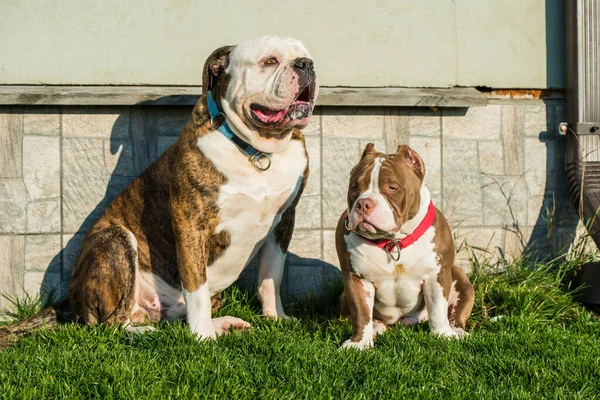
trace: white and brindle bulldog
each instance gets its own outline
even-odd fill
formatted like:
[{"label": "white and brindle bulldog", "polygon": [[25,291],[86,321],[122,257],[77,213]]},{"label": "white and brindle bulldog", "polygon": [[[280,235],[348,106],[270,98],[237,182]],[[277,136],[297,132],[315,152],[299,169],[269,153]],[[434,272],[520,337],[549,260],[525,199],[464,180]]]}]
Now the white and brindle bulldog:
[{"label": "white and brindle bulldog", "polygon": [[286,317],[279,294],[287,249],[293,232],[295,207],[308,178],[308,158],[301,129],[308,125],[318,92],[318,84],[311,57],[303,45],[295,39],[266,36],[247,41],[238,45],[219,48],[206,60],[203,73],[203,93],[178,141],[144,172],[109,205],[85,238],[73,271],[69,292],[69,300],[79,320],[88,324],[119,324],[135,331],[134,325],[186,318],[190,329],[200,338],[214,338],[232,328],[247,329],[248,322],[233,317],[211,318],[211,297],[231,285],[254,256],[258,253],[259,271],[258,293],[264,315],[276,318]]},{"label": "white and brindle bulldog", "polygon": [[367,144],[360,161],[351,172],[347,197],[348,209],[339,220],[336,232],[336,246],[341,265],[344,284],[344,291],[340,299],[342,315],[349,317],[352,325],[352,337],[344,342],[342,347],[363,349],[372,347],[375,336],[395,324],[411,326],[427,319],[432,332],[447,337],[462,336],[474,303],[474,290],[465,273],[454,264],[455,250],[449,225],[443,215],[433,204],[429,191],[423,183],[425,168],[422,158],[407,145],[400,145],[394,155],[376,152],[373,144]]}]

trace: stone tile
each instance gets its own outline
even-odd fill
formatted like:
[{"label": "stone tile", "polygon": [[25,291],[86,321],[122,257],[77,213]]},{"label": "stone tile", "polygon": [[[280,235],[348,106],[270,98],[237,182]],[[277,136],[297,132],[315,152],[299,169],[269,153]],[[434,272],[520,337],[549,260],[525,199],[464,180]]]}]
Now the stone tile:
[{"label": "stone tile", "polygon": [[311,118],[310,119],[309,123],[302,131],[305,136],[321,136],[321,118],[322,111],[320,107],[316,107]]},{"label": "stone tile", "polygon": [[339,259],[337,253],[335,242],[335,230],[323,230],[323,260],[328,264],[340,269],[340,264]]},{"label": "stone tile", "polygon": [[576,210],[569,198],[562,196],[558,193],[550,193],[544,196],[529,196],[528,201],[528,220],[527,224],[532,226],[539,225],[549,227],[563,226],[576,223],[579,219],[577,215]]},{"label": "stone tile", "polygon": [[544,104],[540,104],[536,105],[529,105],[525,106],[525,120],[524,124],[526,136],[537,137],[548,132],[548,127],[553,124],[553,110]]},{"label": "stone tile", "polygon": [[558,130],[558,125],[562,122],[566,122],[568,118],[567,113],[567,106],[563,104],[559,105],[556,105],[554,109],[554,116],[552,124],[550,125],[549,134],[555,137],[559,135]]},{"label": "stone tile", "polygon": [[63,263],[62,271],[63,281],[69,282],[72,271],[77,259],[78,254],[86,234],[80,233],[78,234],[66,234],[62,235],[63,239],[62,261]]},{"label": "stone tile", "polygon": [[360,158],[359,142],[356,140],[327,138],[323,137],[323,183],[323,227],[328,228],[335,228],[338,220],[343,211],[347,208],[346,202],[349,174]]},{"label": "stone tile", "polygon": [[3,251],[0,251],[0,295],[0,309],[8,308],[12,305],[4,296],[20,296],[22,292],[23,280],[22,281],[24,245],[25,240],[24,236],[0,236],[0,247]]},{"label": "stone tile", "polygon": [[295,229],[288,251],[288,260],[290,264],[298,265],[299,264],[308,264],[315,260],[322,260],[321,237],[321,230],[301,230]]},{"label": "stone tile", "polygon": [[28,195],[24,185],[20,180],[13,180],[0,180],[0,233],[26,233],[26,228]]},{"label": "stone tile", "polygon": [[504,175],[504,155],[502,143],[498,141],[478,141],[479,151],[479,163],[482,173],[490,175]]},{"label": "stone tile", "polygon": [[501,133],[502,137],[504,152],[505,175],[515,175],[520,176],[523,172],[524,157],[523,138],[524,111],[523,106],[515,105],[502,106]]},{"label": "stone tile", "polygon": [[479,107],[475,106],[467,109],[462,108],[443,110],[442,115],[442,130],[444,138],[463,139],[497,140],[500,136],[500,105],[489,105],[484,107]]},{"label": "stone tile", "polygon": [[[378,140],[360,140],[359,145],[360,143],[361,154],[369,143],[373,143],[375,147],[376,151],[382,152],[383,153],[387,153],[388,151],[387,144],[385,140],[381,139],[376,139]],[[395,148],[392,150],[396,150]]]},{"label": "stone tile", "polygon": [[440,138],[409,136],[409,146],[420,155],[424,162],[426,172],[424,182],[433,197],[437,197],[441,196],[442,186],[442,171],[441,148]]},{"label": "stone tile", "polygon": [[439,137],[441,134],[441,112],[436,110],[436,111],[424,108],[416,108],[410,110],[410,115],[409,119],[410,125],[410,135],[428,136]]},{"label": "stone tile", "polygon": [[302,229],[321,228],[321,196],[302,196],[299,201],[296,207],[295,222],[295,227],[298,229]]},{"label": "stone tile", "polygon": [[553,249],[552,241],[549,236],[547,230],[545,226],[537,226],[530,228],[532,232],[528,235],[527,250],[526,248],[527,254],[536,258],[542,258],[555,255]]},{"label": "stone tile", "polygon": [[480,226],[483,220],[482,203],[483,192],[478,163],[477,142],[473,141],[443,139],[443,157],[442,164],[444,168],[443,175],[443,207],[446,218],[450,221],[451,226]]},{"label": "stone tile", "polygon": [[67,233],[74,233],[80,229],[87,230],[101,214],[105,205],[103,200],[106,192],[108,178],[104,165],[104,145],[103,140],[97,139],[73,138],[63,138],[63,230]]},{"label": "stone tile", "polygon": [[520,258],[523,254],[524,251],[527,244],[528,234],[526,231],[521,230],[503,229],[504,236],[503,240],[504,242],[504,246],[503,251],[505,259],[510,262]]},{"label": "stone tile", "polygon": [[550,237],[552,249],[552,254],[564,254],[568,252],[574,241],[576,237],[576,231],[577,225],[565,226],[559,226],[554,229],[552,234]]},{"label": "stone tile", "polygon": [[16,108],[8,107],[0,107],[0,178],[20,178],[22,175],[21,171],[22,159],[21,149],[22,145],[22,116]]},{"label": "stone tile", "polygon": [[26,271],[46,271],[54,273],[61,273],[61,237],[58,233],[53,235],[30,235],[25,238],[25,260],[24,267]]},{"label": "stone tile", "polygon": [[106,193],[104,200],[104,202],[107,206],[111,202],[128,186],[135,180],[135,177],[120,177],[112,176],[107,186]]},{"label": "stone tile", "polygon": [[131,111],[131,136],[132,144],[134,149],[133,160],[135,175],[139,175],[157,159],[158,129],[158,113],[152,109],[143,107],[134,107]]},{"label": "stone tile", "polygon": [[161,110],[161,114],[158,118],[158,134],[161,136],[169,136],[178,138],[189,119],[192,113],[192,108],[188,107],[182,107],[173,109],[170,108]]},{"label": "stone tile", "polygon": [[303,194],[309,196],[321,195],[321,141],[320,137],[314,137],[306,136],[306,146],[309,157],[309,176],[307,184],[304,190]]},{"label": "stone tile", "polygon": [[525,177],[530,195],[535,196],[543,195],[546,192],[554,189],[554,179],[552,179],[555,169],[554,141],[549,141],[543,142],[535,138],[526,138],[524,151],[525,157]]},{"label": "stone tile", "polygon": [[55,198],[60,196],[60,146],[59,137],[24,136],[23,141],[23,178],[31,200],[38,200],[42,199]]},{"label": "stone tile", "polygon": [[23,122],[23,130],[24,134],[29,134],[53,136],[58,136],[60,133],[60,111],[58,107],[33,107],[24,109]]},{"label": "stone tile", "polygon": [[441,211],[444,212],[443,205],[442,197],[441,194],[439,195],[433,195],[432,194],[431,199],[436,207]]},{"label": "stone tile", "polygon": [[27,228],[28,233],[60,233],[60,199],[50,199],[41,201],[29,203],[27,207]]},{"label": "stone tile", "polygon": [[528,208],[528,216],[527,225],[532,226],[544,226],[551,222],[552,218],[551,216],[556,212],[556,203],[552,197],[547,197],[543,195],[528,196],[527,210]]},{"label": "stone tile", "polygon": [[576,208],[574,206],[567,190],[563,189],[555,191],[549,191],[548,196],[553,198],[556,204],[556,211],[554,215],[554,219],[558,225],[567,225],[571,224],[575,225],[579,219]]},{"label": "stone tile", "polygon": [[471,262],[475,256],[480,263],[493,265],[497,263],[500,258],[501,254],[499,250],[503,248],[503,229],[497,228],[462,227],[453,229],[453,234],[455,246],[457,250],[457,254],[455,260],[455,264],[467,272],[471,270]]},{"label": "stone tile", "polygon": [[395,152],[398,146],[403,144],[407,144],[410,131],[409,109],[397,107],[386,108],[384,119],[384,131],[387,148],[390,153]]},{"label": "stone tile", "polygon": [[315,266],[293,265],[288,268],[287,290],[286,295],[292,298],[299,300],[312,293],[318,293],[321,289],[323,285],[323,281],[322,266]]},{"label": "stone tile", "polygon": [[62,122],[62,128],[64,137],[81,137],[92,138],[115,139],[129,139],[130,114],[129,109],[125,108],[101,107],[66,107],[63,109]]},{"label": "stone tile", "polygon": [[162,155],[165,151],[175,143],[178,139],[177,137],[161,136],[158,137],[157,146],[157,152],[158,156]]},{"label": "stone tile", "polygon": [[61,279],[60,274],[34,271],[29,271],[24,273],[24,291],[31,296],[34,296],[40,294],[52,295],[53,300],[61,297]]},{"label": "stone tile", "polygon": [[484,226],[523,226],[527,224],[527,202],[528,198],[526,185],[523,179],[518,177],[503,176],[491,176],[483,178]]},{"label": "stone tile", "polygon": [[383,138],[383,109],[376,107],[354,107],[352,108],[330,107],[323,108],[322,121],[322,130],[324,138],[325,137],[364,139],[374,139]]},{"label": "stone tile", "polygon": [[133,146],[129,140],[111,140],[109,141],[104,141],[104,160],[107,173],[117,176],[135,176],[133,161]]}]

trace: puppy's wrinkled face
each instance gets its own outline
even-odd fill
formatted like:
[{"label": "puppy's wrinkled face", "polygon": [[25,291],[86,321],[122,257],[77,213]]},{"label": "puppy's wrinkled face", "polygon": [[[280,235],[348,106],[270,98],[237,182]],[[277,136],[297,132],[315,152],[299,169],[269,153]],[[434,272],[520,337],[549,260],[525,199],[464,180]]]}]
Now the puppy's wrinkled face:
[{"label": "puppy's wrinkled face", "polygon": [[350,176],[348,195],[348,228],[370,239],[393,238],[399,234],[403,224],[416,216],[420,206],[420,191],[425,173],[424,165],[422,159],[409,147],[405,145],[399,146],[395,154],[384,154],[375,151],[373,144],[368,144],[364,151],[361,160],[353,169]]},{"label": "puppy's wrinkled face", "polygon": [[226,116],[236,133],[259,150],[266,152],[276,152],[284,149],[291,136],[292,128],[301,129],[307,125],[312,114],[318,92],[318,81],[314,71],[312,58],[302,43],[294,39],[269,36],[264,36],[244,42],[234,47],[228,57],[222,80],[226,81],[226,91],[222,92],[221,105]]}]

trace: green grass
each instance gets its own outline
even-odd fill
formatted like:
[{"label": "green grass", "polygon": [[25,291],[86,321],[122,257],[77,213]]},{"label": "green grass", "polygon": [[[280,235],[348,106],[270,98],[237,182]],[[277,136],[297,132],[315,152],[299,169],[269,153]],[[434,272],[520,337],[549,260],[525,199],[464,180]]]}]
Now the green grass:
[{"label": "green grass", "polygon": [[25,338],[0,354],[0,396],[7,398],[245,398],[339,398],[343,399],[380,398],[578,398],[585,399],[600,398],[600,323],[596,317],[575,302],[568,283],[576,264],[572,262],[541,264],[521,260],[507,266],[505,272],[492,274],[476,262],[473,277],[477,297],[469,329],[472,335],[462,340],[448,340],[433,336],[425,324],[410,329],[397,327],[378,338],[374,349],[362,352],[337,350],[350,333],[350,325],[336,314],[340,285],[334,285],[329,295],[288,308],[297,321],[269,321],[260,316],[258,302],[233,287],[225,292],[225,305],[217,315],[233,315],[247,320],[254,326],[250,332],[239,332],[212,342],[197,342],[183,324],[162,324],[156,332],[132,337],[115,328],[64,325],[51,332],[42,332]]}]

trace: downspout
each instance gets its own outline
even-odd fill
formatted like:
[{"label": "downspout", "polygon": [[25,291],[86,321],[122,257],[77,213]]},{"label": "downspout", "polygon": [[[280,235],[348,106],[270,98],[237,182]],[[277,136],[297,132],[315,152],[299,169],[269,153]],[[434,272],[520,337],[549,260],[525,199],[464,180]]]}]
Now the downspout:
[{"label": "downspout", "polygon": [[[566,60],[566,79],[567,121],[560,123],[559,131],[566,136],[566,170],[568,186],[573,203],[581,219],[595,243],[600,249],[600,219],[598,215],[600,204],[600,2],[596,0],[566,0],[565,6]],[[587,302],[600,304],[600,265],[585,269],[583,278],[594,281],[583,283],[595,286],[595,290],[587,290]]]}]

